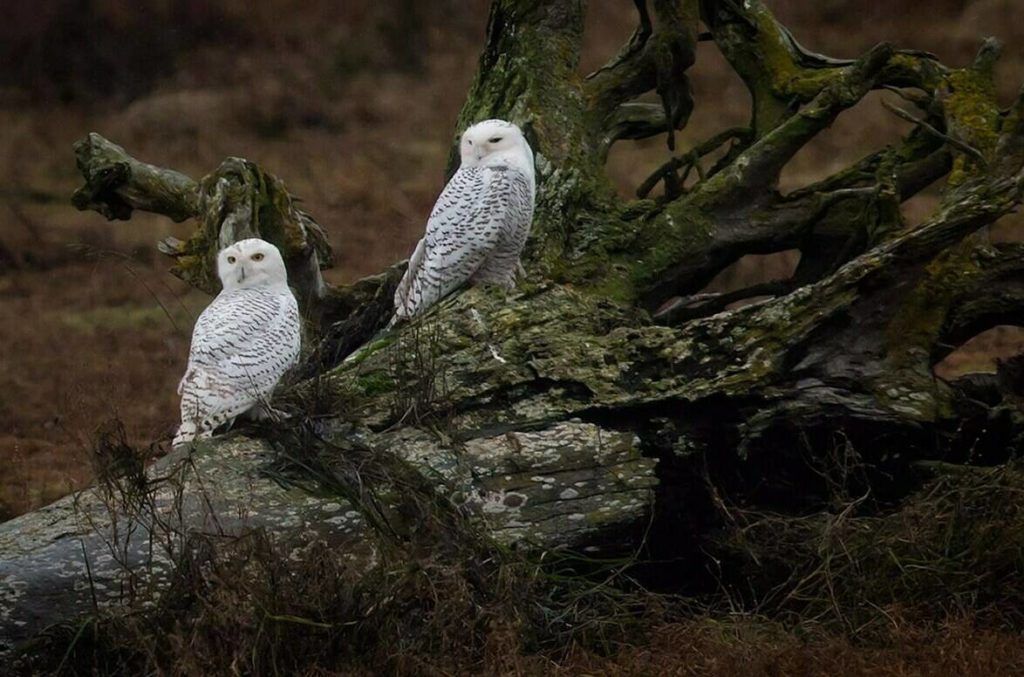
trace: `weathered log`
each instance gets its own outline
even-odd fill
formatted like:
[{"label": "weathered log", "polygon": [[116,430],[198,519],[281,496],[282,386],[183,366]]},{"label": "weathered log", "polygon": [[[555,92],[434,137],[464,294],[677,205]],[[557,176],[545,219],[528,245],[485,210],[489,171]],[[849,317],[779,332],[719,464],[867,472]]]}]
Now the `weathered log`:
[{"label": "weathered log", "polygon": [[133,500],[123,502],[121,493],[96,487],[60,500],[40,510],[0,524],[0,655],[53,624],[68,623],[114,606],[151,605],[170,580],[190,533],[198,532],[228,538],[254,528],[264,528],[275,534],[296,534],[299,541],[325,537],[346,552],[360,552],[360,541],[353,532],[360,522],[351,506],[340,499],[317,499],[298,489],[287,490],[256,473],[259,465],[267,459],[268,448],[257,441],[241,438],[196,450],[195,455],[177,451],[154,465],[144,486],[138,486]]},{"label": "weathered log", "polygon": [[[360,443],[385,450],[488,526],[495,538],[586,549],[638,546],[654,510],[647,551],[694,559],[715,521],[710,483],[777,510],[808,509],[824,502],[824,489],[801,457],[825,455],[831,439],[841,435],[862,452],[879,493],[898,498],[910,490],[909,467],[918,459],[1000,461],[1024,440],[1020,370],[1004,368],[998,379],[939,380],[932,367],[955,346],[994,324],[1024,322],[1020,245],[991,245],[975,233],[1017,207],[1024,193],[1024,94],[1006,111],[996,103],[990,70],[998,48],[987,42],[969,68],[950,69],[930,55],[880,45],[851,62],[808,53],[758,0],[638,1],[638,29],[617,57],[586,80],[576,73],[585,10],[576,0],[495,0],[480,66],[458,124],[501,116],[520,123],[537,153],[539,190],[534,228],[525,258],[529,281],[513,291],[471,289],[447,299],[417,321],[383,334],[401,265],[345,288],[324,288],[317,272],[328,251],[318,227],[292,204],[280,181],[246,161],[230,160],[200,182],[141,163],[94,134],[78,148],[85,185],[75,203],[118,219],[139,208],[200,221],[191,240],[163,247],[176,258],[178,273],[200,288],[211,290],[210,262],[218,246],[237,237],[259,235],[281,245],[313,326],[310,355],[280,399],[296,415],[330,419]],[[632,201],[619,200],[603,170],[607,151],[617,140],[667,133],[685,124],[691,107],[685,72],[693,59],[699,19],[754,96],[749,131],[729,135],[732,147],[688,187],[675,173],[682,163],[662,167],[642,192],[662,180],[664,196]],[[796,152],[871,90],[894,88],[924,110],[908,137],[815,184],[781,195],[777,188],[779,173]],[[795,248],[803,254],[795,276],[768,290],[775,298],[723,313],[721,302],[681,303],[689,312],[650,313],[669,298],[697,294],[709,279],[743,255]],[[253,466],[268,453],[258,442],[241,439],[213,444],[199,456],[214,475],[232,458],[248,459],[235,475],[258,483]],[[937,211],[921,224],[905,224],[899,204],[948,173],[945,192]],[[17,552],[10,567],[72,554],[43,530],[36,546],[0,545],[0,553]],[[7,535],[44,528],[46,517],[28,516],[0,528]],[[712,139],[679,156],[696,169]],[[653,88],[662,102],[652,107],[635,99]]]},{"label": "weathered log", "polygon": [[[374,536],[357,502],[282,484],[273,467],[280,455],[264,442],[239,435],[178,451],[160,460],[130,488],[122,476],[0,525],[0,657],[48,627],[116,609],[137,609],[152,605],[169,586],[176,567],[186,558],[189,539],[197,534],[227,542],[257,529],[289,548],[300,550],[315,542],[324,543],[361,567],[369,567],[376,556]],[[476,439],[457,450],[426,431],[411,429],[359,436],[359,444],[390,455],[421,476],[447,501],[482,521],[499,544],[543,548],[573,547],[603,554],[621,554],[631,543],[630,529],[649,512],[654,484],[653,460],[641,457],[636,436],[577,421],[565,421],[534,432],[517,432]],[[415,528],[414,517],[399,509],[403,488],[384,484],[373,488],[392,531],[401,533]]]}]

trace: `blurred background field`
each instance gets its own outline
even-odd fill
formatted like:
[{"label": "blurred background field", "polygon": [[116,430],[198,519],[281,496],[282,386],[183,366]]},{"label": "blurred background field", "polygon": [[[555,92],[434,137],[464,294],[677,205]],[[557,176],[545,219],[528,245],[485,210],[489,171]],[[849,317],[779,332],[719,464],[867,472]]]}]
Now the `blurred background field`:
[{"label": "blurred background field", "polygon": [[[169,276],[152,243],[168,234],[184,237],[193,226],[138,213],[130,222],[106,223],[98,214],[75,212],[68,199],[78,183],[70,144],[90,131],[100,132],[143,160],[201,177],[227,156],[245,156],[280,176],[329,233],[338,260],[327,276],[331,282],[353,281],[409,254],[441,185],[455,123],[483,41],[489,2],[389,0],[357,1],[235,0],[52,0],[41,3],[8,3],[0,30],[0,259],[0,459],[0,520],[39,506],[89,481],[88,441],[98,423],[114,414],[124,421],[134,444],[166,444],[177,420],[176,384],[185,365],[192,322],[208,300]],[[853,57],[882,39],[935,53],[949,66],[969,63],[983,36],[995,35],[1007,44],[996,75],[1006,102],[1024,79],[1024,3],[1017,0],[895,0],[891,2],[768,0],[770,5],[806,47],[838,57]],[[906,132],[908,125],[880,107],[881,94],[872,94],[801,152],[784,173],[783,191],[823,177]],[[701,43],[692,76],[697,110],[679,138],[683,149],[720,129],[746,123],[750,97],[711,43]],[[632,32],[636,16],[629,0],[590,2],[581,75],[603,64]],[[662,139],[616,145],[607,172],[625,196],[669,156]],[[988,332],[941,365],[940,373],[991,369],[994,358],[1022,350],[1021,331],[1004,326]],[[796,262],[794,253],[747,258],[711,284],[716,290],[783,276]],[[905,205],[909,222],[920,221],[935,204],[943,186],[937,184]],[[1024,238],[1024,218],[1011,214],[992,230],[994,240]]]}]

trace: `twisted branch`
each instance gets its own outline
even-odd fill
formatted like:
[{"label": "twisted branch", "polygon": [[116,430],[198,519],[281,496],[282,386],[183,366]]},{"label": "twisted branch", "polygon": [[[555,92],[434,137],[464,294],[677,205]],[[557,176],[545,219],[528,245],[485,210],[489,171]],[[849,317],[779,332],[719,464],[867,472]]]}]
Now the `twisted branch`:
[{"label": "twisted branch", "polygon": [[[648,8],[647,0],[635,0],[640,23],[630,39],[617,55],[601,68],[587,76],[584,89],[590,115],[597,120],[602,132],[602,156],[617,140],[646,138],[667,132],[668,149],[674,150],[674,131],[684,127],[693,108],[693,102],[686,70],[694,63],[696,51],[698,10],[696,0],[653,0],[653,16]],[[652,105],[633,102],[636,97],[651,90],[656,91],[660,99],[660,112]]]},{"label": "twisted branch", "polygon": [[954,148],[976,159],[983,167],[987,167],[988,163],[981,151],[960,140],[954,138],[940,131],[923,119],[913,115],[907,111],[894,105],[883,99],[881,103],[885,108],[904,120],[917,125],[927,132],[947,143]]},{"label": "twisted branch", "polygon": [[[692,169],[696,168],[702,181],[715,173],[715,170],[707,173],[703,172],[699,160],[714,151],[727,142],[737,139],[743,146],[751,136],[750,128],[734,127],[725,130],[698,144],[683,156],[674,157],[655,170],[636,190],[637,198],[644,199],[652,191],[659,181],[665,181],[665,193],[667,199],[673,199],[683,193],[682,187]],[[678,170],[686,168],[682,177],[678,177]]]}]

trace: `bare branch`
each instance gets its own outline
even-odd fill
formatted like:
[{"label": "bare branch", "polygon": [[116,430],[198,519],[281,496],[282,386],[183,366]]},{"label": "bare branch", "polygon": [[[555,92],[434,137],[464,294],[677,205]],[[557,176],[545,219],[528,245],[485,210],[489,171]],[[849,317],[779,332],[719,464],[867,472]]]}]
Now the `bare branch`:
[{"label": "bare branch", "polygon": [[924,109],[934,102],[934,97],[925,93],[909,91],[905,88],[887,84],[884,84],[882,88],[895,94],[906,101]]},{"label": "bare branch", "polygon": [[666,132],[667,119],[662,105],[648,103],[631,102],[621,104],[614,109],[605,122],[606,133],[603,139],[604,153],[616,141],[624,139],[638,140],[652,137]]},{"label": "bare branch", "polygon": [[829,125],[840,113],[856,103],[873,87],[880,72],[894,52],[890,45],[882,44],[871,49],[852,66],[845,70],[825,87],[812,103],[760,138],[738,156],[727,171],[720,172],[715,178],[699,186],[695,191],[715,204],[733,204],[741,197],[769,189],[775,185],[783,167],[808,141]]},{"label": "bare branch", "polygon": [[[742,127],[734,127],[723,131],[700,143],[684,155],[672,158],[657,169],[639,186],[636,192],[638,198],[643,199],[654,189],[658,182],[664,180],[668,181],[681,169],[685,168],[685,173],[681,180],[670,188],[666,182],[666,196],[671,199],[680,194],[682,185],[691,168],[696,166],[700,172],[699,159],[713,152],[725,143],[735,139],[745,142],[751,137],[751,129]],[[701,180],[706,178],[701,170]]]},{"label": "bare branch", "polygon": [[593,80],[598,79],[615,71],[631,61],[645,46],[653,31],[647,0],[634,0],[634,4],[637,10],[639,18],[639,24],[628,41],[613,58],[597,70],[587,75],[586,80]]},{"label": "bare branch", "polygon": [[[647,10],[647,1],[637,0],[640,23],[630,40],[609,63],[588,76],[584,84],[584,91],[591,113],[601,126],[605,153],[610,145],[619,139],[642,138],[667,132],[669,149],[674,149],[674,130],[684,127],[694,106],[686,71],[694,62],[697,39],[697,18],[696,0],[654,0],[653,15]],[[629,108],[633,99],[653,89],[657,92],[661,101],[661,114],[659,118],[650,113],[640,114],[638,124],[630,124],[631,120],[637,119],[637,113]],[[660,121],[660,128],[651,126],[654,121]]]},{"label": "bare branch", "polygon": [[[947,316],[938,339],[933,343],[931,358],[933,362],[938,362],[958,346],[980,333],[995,326],[1006,324],[1024,326],[1024,244],[1018,243],[980,244],[970,253],[969,258],[976,266],[970,270],[961,270],[955,280],[956,296],[950,299]],[[949,271],[952,276],[957,271]]]},{"label": "bare branch", "polygon": [[758,297],[773,297],[787,294],[796,287],[792,280],[775,280],[757,284],[730,292],[697,294],[680,298],[675,302],[657,312],[654,317],[659,324],[670,325],[677,325],[692,319],[709,316],[725,310],[727,306],[736,302]]},{"label": "bare branch", "polygon": [[920,130],[913,130],[897,147],[887,147],[871,153],[852,165],[822,180],[794,190],[787,194],[787,199],[799,199],[811,194],[829,192],[843,188],[859,186],[876,181],[884,163],[891,159],[896,162],[892,170],[900,200],[906,200],[948,172],[951,160],[949,151],[944,146],[941,140]]},{"label": "bare branch", "polygon": [[791,115],[795,107],[811,101],[836,74],[852,66],[852,62],[830,58],[809,51],[800,46],[789,32],[779,24],[760,0],[747,0],[741,4],[730,0],[701,0],[701,18],[712,34],[719,48],[750,91],[753,101],[751,127],[759,139]]},{"label": "bare branch", "polygon": [[331,251],[324,232],[312,218],[297,208],[281,182],[252,163],[238,158],[229,158],[214,172],[197,182],[175,171],[152,166],[134,159],[121,148],[94,132],[75,144],[78,167],[86,183],[72,197],[77,208],[97,211],[110,219],[129,219],[135,208],[161,214],[178,221],[193,217],[199,220],[199,227],[187,242],[169,237],[157,246],[161,252],[175,259],[174,274],[193,285],[210,293],[216,293],[220,286],[214,270],[217,251],[230,243],[249,237],[261,237],[280,247],[289,271],[289,280],[297,292],[304,314],[311,319],[318,314],[316,307],[327,291],[319,270],[330,265]]},{"label": "bare branch", "polygon": [[74,192],[72,202],[80,210],[95,210],[110,220],[129,220],[134,209],[161,214],[179,223],[198,214],[198,185],[189,177],[176,171],[157,167],[135,160],[121,147],[93,132],[75,143],[74,148],[78,168],[86,184]]},{"label": "bare branch", "polygon": [[983,154],[977,149],[964,142],[949,136],[937,129],[926,121],[894,105],[883,99],[881,103],[888,110],[892,112],[902,119],[917,125],[929,133],[939,138],[958,150],[975,158],[983,167],[987,167],[988,163]]}]

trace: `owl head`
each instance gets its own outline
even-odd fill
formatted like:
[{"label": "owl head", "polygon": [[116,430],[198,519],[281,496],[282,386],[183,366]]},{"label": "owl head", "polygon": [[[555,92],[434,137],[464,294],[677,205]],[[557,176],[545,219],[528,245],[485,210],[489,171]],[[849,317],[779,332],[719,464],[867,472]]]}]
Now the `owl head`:
[{"label": "owl head", "polygon": [[523,170],[533,173],[533,154],[520,128],[511,122],[498,119],[491,119],[474,124],[463,133],[460,144],[461,166],[470,167],[497,161],[511,162],[522,165]]},{"label": "owl head", "polygon": [[225,290],[276,285],[287,285],[287,270],[277,246],[256,237],[239,241],[221,250],[218,255],[218,274]]}]

